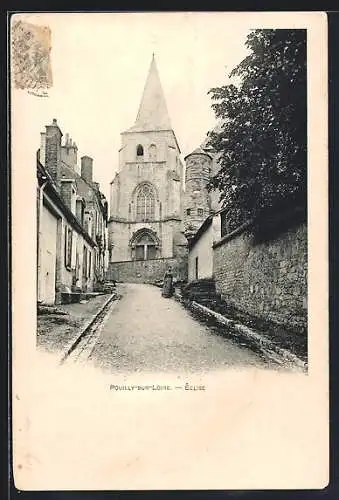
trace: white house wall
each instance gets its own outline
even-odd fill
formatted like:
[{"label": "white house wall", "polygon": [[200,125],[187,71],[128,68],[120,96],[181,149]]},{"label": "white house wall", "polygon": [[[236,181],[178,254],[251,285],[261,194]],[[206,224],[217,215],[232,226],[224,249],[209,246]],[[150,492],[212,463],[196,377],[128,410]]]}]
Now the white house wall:
[{"label": "white house wall", "polygon": [[40,295],[39,300],[46,304],[53,304],[55,300],[56,261],[57,243],[57,217],[50,212],[46,206],[42,207],[40,234],[40,257],[41,261],[40,276]]},{"label": "white house wall", "polygon": [[213,273],[213,252],[212,248],[213,240],[213,228],[212,223],[205,232],[201,236],[189,252],[188,261],[188,281],[190,282],[196,280],[196,257],[198,257],[198,279],[204,278],[208,278],[212,277]]}]

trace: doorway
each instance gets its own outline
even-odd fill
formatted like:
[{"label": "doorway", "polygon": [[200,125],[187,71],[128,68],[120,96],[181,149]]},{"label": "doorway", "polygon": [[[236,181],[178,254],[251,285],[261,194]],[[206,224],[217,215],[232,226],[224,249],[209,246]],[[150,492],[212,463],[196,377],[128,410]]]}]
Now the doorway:
[{"label": "doorway", "polygon": [[149,233],[142,233],[135,243],[135,260],[148,260],[155,259],[157,255],[157,248],[156,243],[152,237]]}]

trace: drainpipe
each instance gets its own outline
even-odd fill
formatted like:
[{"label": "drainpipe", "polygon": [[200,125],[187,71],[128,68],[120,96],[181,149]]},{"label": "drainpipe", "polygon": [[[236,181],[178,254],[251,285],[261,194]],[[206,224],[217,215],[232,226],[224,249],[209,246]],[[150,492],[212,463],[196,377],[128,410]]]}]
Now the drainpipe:
[{"label": "drainpipe", "polygon": [[41,232],[41,227],[43,203],[43,194],[44,190],[48,183],[47,179],[42,185],[40,188],[39,197],[39,217],[38,238],[38,298],[37,296],[38,300],[39,301],[41,297]]}]

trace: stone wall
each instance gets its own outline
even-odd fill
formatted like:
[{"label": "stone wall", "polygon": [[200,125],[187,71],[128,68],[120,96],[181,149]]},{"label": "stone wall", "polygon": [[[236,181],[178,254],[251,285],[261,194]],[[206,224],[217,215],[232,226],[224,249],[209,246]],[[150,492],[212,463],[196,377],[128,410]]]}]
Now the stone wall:
[{"label": "stone wall", "polygon": [[121,282],[140,283],[152,283],[163,279],[164,274],[168,267],[172,268],[174,276],[177,280],[187,280],[187,260],[184,258],[165,258],[142,261],[126,261],[110,263],[107,273],[107,279]]},{"label": "stone wall", "polygon": [[259,243],[255,243],[254,237],[244,231],[235,233],[233,237],[226,237],[214,245],[213,258],[213,266],[217,292],[221,294],[223,300],[238,309],[258,317],[272,321],[302,331],[307,325],[307,228],[306,223],[300,223],[271,240]]},{"label": "stone wall", "polygon": [[202,152],[193,152],[185,158],[186,163],[185,186],[184,209],[184,223],[186,234],[190,235],[195,233],[210,213],[210,202],[209,193],[207,189],[207,185],[210,177],[210,170],[212,161],[211,157],[200,150]]}]

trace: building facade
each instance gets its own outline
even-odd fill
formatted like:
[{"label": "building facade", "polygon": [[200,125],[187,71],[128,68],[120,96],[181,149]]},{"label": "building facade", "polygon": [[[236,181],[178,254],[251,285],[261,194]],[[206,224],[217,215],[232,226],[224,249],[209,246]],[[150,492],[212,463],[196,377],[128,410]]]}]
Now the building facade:
[{"label": "building facade", "polygon": [[93,160],[85,155],[81,160],[81,168],[77,162],[77,145],[67,136],[62,145],[62,133],[55,118],[51,125],[46,126],[46,131],[41,134],[41,143],[37,159],[37,194],[38,230],[37,234],[38,252],[38,302],[46,304],[60,303],[64,294],[75,292],[88,292],[96,290],[104,279],[107,247],[106,235],[107,217],[107,202],[97,183],[93,182]]},{"label": "building facade", "polygon": [[[121,134],[121,147],[119,153],[119,169],[111,183],[110,212],[108,226],[109,248],[109,274],[111,278],[119,280],[122,275],[126,281],[154,281],[155,277],[161,278],[170,260],[178,259],[177,271],[183,273],[182,268],[179,264],[186,256],[187,242],[183,233],[183,204],[184,184],[183,165],[180,158],[180,149],[168,115],[167,107],[161,85],[155,60],[153,56],[136,120],[133,126]],[[135,261],[142,261],[150,264],[139,266],[139,276],[134,275]]]},{"label": "building facade", "polygon": [[201,279],[214,278],[213,258],[213,246],[221,237],[221,233],[220,212],[207,217],[193,236],[189,240],[188,265],[188,281],[191,282]]}]

